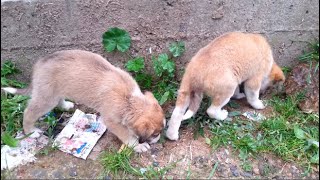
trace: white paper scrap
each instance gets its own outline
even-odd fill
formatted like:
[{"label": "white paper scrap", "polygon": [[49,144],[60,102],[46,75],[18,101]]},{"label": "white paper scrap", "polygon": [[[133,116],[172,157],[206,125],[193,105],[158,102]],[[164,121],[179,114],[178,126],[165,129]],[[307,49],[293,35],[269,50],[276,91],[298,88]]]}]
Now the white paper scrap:
[{"label": "white paper scrap", "polygon": [[[34,155],[48,143],[48,137],[44,135],[39,136],[41,137],[35,139],[35,138],[28,137],[21,140],[20,141],[18,147],[9,147],[8,145],[4,145],[1,149],[1,170],[6,169],[11,169],[18,166],[19,165],[23,165],[29,162],[32,162],[36,160],[36,158]],[[20,131],[16,137],[16,138],[19,137],[23,136],[21,131]]]},{"label": "white paper scrap", "polygon": [[251,120],[256,121],[260,121],[266,119],[266,117],[259,113],[254,111],[252,112],[253,111],[248,111],[242,114],[242,115]]}]

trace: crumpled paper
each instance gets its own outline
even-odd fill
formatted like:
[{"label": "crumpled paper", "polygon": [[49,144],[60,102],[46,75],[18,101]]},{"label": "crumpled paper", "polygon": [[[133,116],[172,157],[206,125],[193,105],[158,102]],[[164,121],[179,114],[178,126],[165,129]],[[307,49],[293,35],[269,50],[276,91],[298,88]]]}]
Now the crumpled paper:
[{"label": "crumpled paper", "polygon": [[[11,169],[18,166],[19,165],[23,165],[29,162],[32,162],[36,160],[35,154],[46,145],[48,144],[48,137],[44,135],[39,136],[41,137],[35,139],[35,138],[28,137],[20,141],[18,147],[9,147],[8,145],[4,145],[1,149],[1,170],[6,169]],[[22,132],[19,132],[16,138],[23,136]]]},{"label": "crumpled paper", "polygon": [[259,122],[266,119],[266,117],[259,113],[254,111],[246,111],[248,112],[244,112],[242,115],[251,120]]}]

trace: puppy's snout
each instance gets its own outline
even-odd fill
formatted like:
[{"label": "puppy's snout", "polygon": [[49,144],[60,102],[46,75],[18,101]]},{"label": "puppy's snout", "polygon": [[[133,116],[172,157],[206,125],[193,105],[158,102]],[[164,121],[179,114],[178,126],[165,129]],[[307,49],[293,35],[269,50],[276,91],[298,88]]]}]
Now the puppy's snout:
[{"label": "puppy's snout", "polygon": [[157,140],[159,140],[161,135],[159,134],[158,136],[154,137],[148,139],[148,143],[150,144],[154,144],[155,143],[159,141]]},{"label": "puppy's snout", "polygon": [[147,139],[144,137],[139,137],[139,142],[140,144],[146,142]]}]

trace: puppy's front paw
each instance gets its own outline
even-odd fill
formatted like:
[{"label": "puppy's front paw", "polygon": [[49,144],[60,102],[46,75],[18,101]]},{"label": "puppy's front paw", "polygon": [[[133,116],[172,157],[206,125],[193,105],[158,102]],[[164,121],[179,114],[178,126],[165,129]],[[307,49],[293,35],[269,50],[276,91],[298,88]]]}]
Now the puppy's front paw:
[{"label": "puppy's front paw", "polygon": [[73,103],[69,101],[64,101],[64,102],[61,107],[62,108],[66,111],[68,111],[73,108],[74,108],[74,103]]},{"label": "puppy's front paw", "polygon": [[219,120],[223,120],[227,118],[228,114],[228,111],[223,109],[224,110],[217,110],[213,111],[210,109],[208,109],[207,112],[208,116],[211,118]]},{"label": "puppy's front paw", "polygon": [[264,109],[265,107],[262,101],[261,100],[257,100],[253,102],[252,101],[251,105],[253,108],[258,109]]},{"label": "puppy's front paw", "polygon": [[171,140],[178,140],[179,136],[179,132],[174,130],[173,130],[169,127],[167,131],[166,132],[166,137]]},{"label": "puppy's front paw", "polygon": [[[28,137],[35,138],[33,139],[38,138],[42,135],[40,134],[43,134],[43,131],[37,128],[35,128],[30,132],[34,132]],[[28,134],[27,132],[26,134]]]},{"label": "puppy's front paw", "polygon": [[149,148],[150,150],[150,146],[147,142],[143,142],[145,143],[139,144],[137,145],[133,148],[135,152],[141,153],[142,152],[146,152]]}]

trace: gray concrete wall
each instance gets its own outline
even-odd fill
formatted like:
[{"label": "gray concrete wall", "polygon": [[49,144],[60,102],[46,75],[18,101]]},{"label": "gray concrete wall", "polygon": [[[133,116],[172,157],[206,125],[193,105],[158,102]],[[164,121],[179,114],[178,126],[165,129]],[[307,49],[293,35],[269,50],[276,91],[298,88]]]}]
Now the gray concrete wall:
[{"label": "gray concrete wall", "polygon": [[9,59],[17,63],[19,68],[23,70],[23,74],[17,77],[21,80],[27,81],[31,73],[31,67],[37,58],[51,52],[66,49],[80,49],[89,50],[101,54],[114,64],[122,67],[127,58],[118,53],[107,53],[103,51],[102,42],[102,34],[109,28],[114,26],[126,29],[133,39],[130,52],[133,56],[138,55],[147,57],[146,61],[150,62],[149,48],[154,54],[167,51],[168,44],[175,40],[183,40],[186,44],[186,54],[177,60],[178,67],[182,68],[198,50],[220,34],[230,31],[254,32],[265,34],[273,48],[275,60],[282,66],[291,66],[297,62],[297,56],[301,54],[309,42],[319,38],[319,0],[222,0],[218,1],[212,0],[103,0],[53,0],[5,1],[1,0],[1,61]]}]

